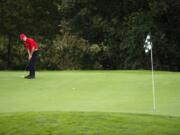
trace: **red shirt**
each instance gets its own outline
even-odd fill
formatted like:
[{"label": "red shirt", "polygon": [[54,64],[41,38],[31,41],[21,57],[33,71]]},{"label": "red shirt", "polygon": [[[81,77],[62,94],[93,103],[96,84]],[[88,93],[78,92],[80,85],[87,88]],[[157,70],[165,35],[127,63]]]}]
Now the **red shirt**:
[{"label": "red shirt", "polygon": [[38,46],[35,41],[31,38],[27,38],[26,42],[25,40],[24,43],[24,47],[31,52],[33,47],[36,49],[34,50],[38,50]]}]

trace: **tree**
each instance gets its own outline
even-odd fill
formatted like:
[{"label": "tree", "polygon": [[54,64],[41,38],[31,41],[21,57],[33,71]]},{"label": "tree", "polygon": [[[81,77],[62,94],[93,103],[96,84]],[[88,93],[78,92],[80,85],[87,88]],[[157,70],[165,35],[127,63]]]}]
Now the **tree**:
[{"label": "tree", "polygon": [[[11,57],[17,52],[12,52],[13,46],[17,46],[17,42],[19,39],[19,35],[20,33],[24,33],[31,37],[33,37],[39,39],[41,38],[46,39],[52,39],[58,31],[58,22],[60,17],[57,8],[57,4],[55,3],[60,1],[58,0],[40,0],[36,1],[20,0],[2,0],[0,4],[0,17],[2,21],[0,23],[1,28],[0,29],[0,35],[6,36],[4,37],[7,38],[8,43],[7,44],[7,53],[6,56],[8,57],[3,60],[8,62],[7,63],[7,68],[11,69],[10,68],[13,66],[12,63],[14,57]],[[3,45],[6,46],[6,43]]]}]

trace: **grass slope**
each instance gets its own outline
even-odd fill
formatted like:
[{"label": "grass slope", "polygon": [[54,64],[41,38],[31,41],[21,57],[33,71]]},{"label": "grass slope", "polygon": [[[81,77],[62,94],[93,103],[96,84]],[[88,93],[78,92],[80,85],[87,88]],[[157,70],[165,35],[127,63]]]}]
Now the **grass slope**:
[{"label": "grass slope", "polygon": [[0,115],[0,135],[179,135],[180,131],[180,118],[171,117],[163,116],[139,115],[132,114],[110,113],[95,113],[85,112],[87,113],[79,112],[36,112],[32,113],[8,113]]}]

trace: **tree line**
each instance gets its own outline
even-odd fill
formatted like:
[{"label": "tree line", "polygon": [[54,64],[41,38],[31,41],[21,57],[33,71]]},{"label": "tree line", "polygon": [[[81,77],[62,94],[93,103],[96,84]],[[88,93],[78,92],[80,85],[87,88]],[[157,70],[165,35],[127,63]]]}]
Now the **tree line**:
[{"label": "tree line", "polygon": [[24,32],[28,36],[34,38],[40,47],[39,56],[37,67],[39,69],[61,70],[68,69],[150,69],[150,54],[145,54],[143,46],[148,33],[151,33],[152,40],[153,44],[154,66],[156,70],[163,70],[180,71],[180,24],[180,4],[178,0],[94,0],[12,0],[0,0],[0,69],[2,70],[6,69],[15,70],[23,69],[28,61],[27,60],[27,55],[22,43],[19,40],[19,34]]}]

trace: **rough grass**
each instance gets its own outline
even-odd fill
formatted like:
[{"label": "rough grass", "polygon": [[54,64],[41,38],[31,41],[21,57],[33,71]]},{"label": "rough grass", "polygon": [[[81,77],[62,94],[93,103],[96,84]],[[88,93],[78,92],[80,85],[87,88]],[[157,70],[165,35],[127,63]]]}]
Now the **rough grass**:
[{"label": "rough grass", "polygon": [[0,115],[0,134],[3,135],[179,135],[180,131],[180,118],[174,117],[161,116],[141,115],[130,114],[112,113],[101,113],[79,112],[37,112],[35,113],[8,113]]}]

